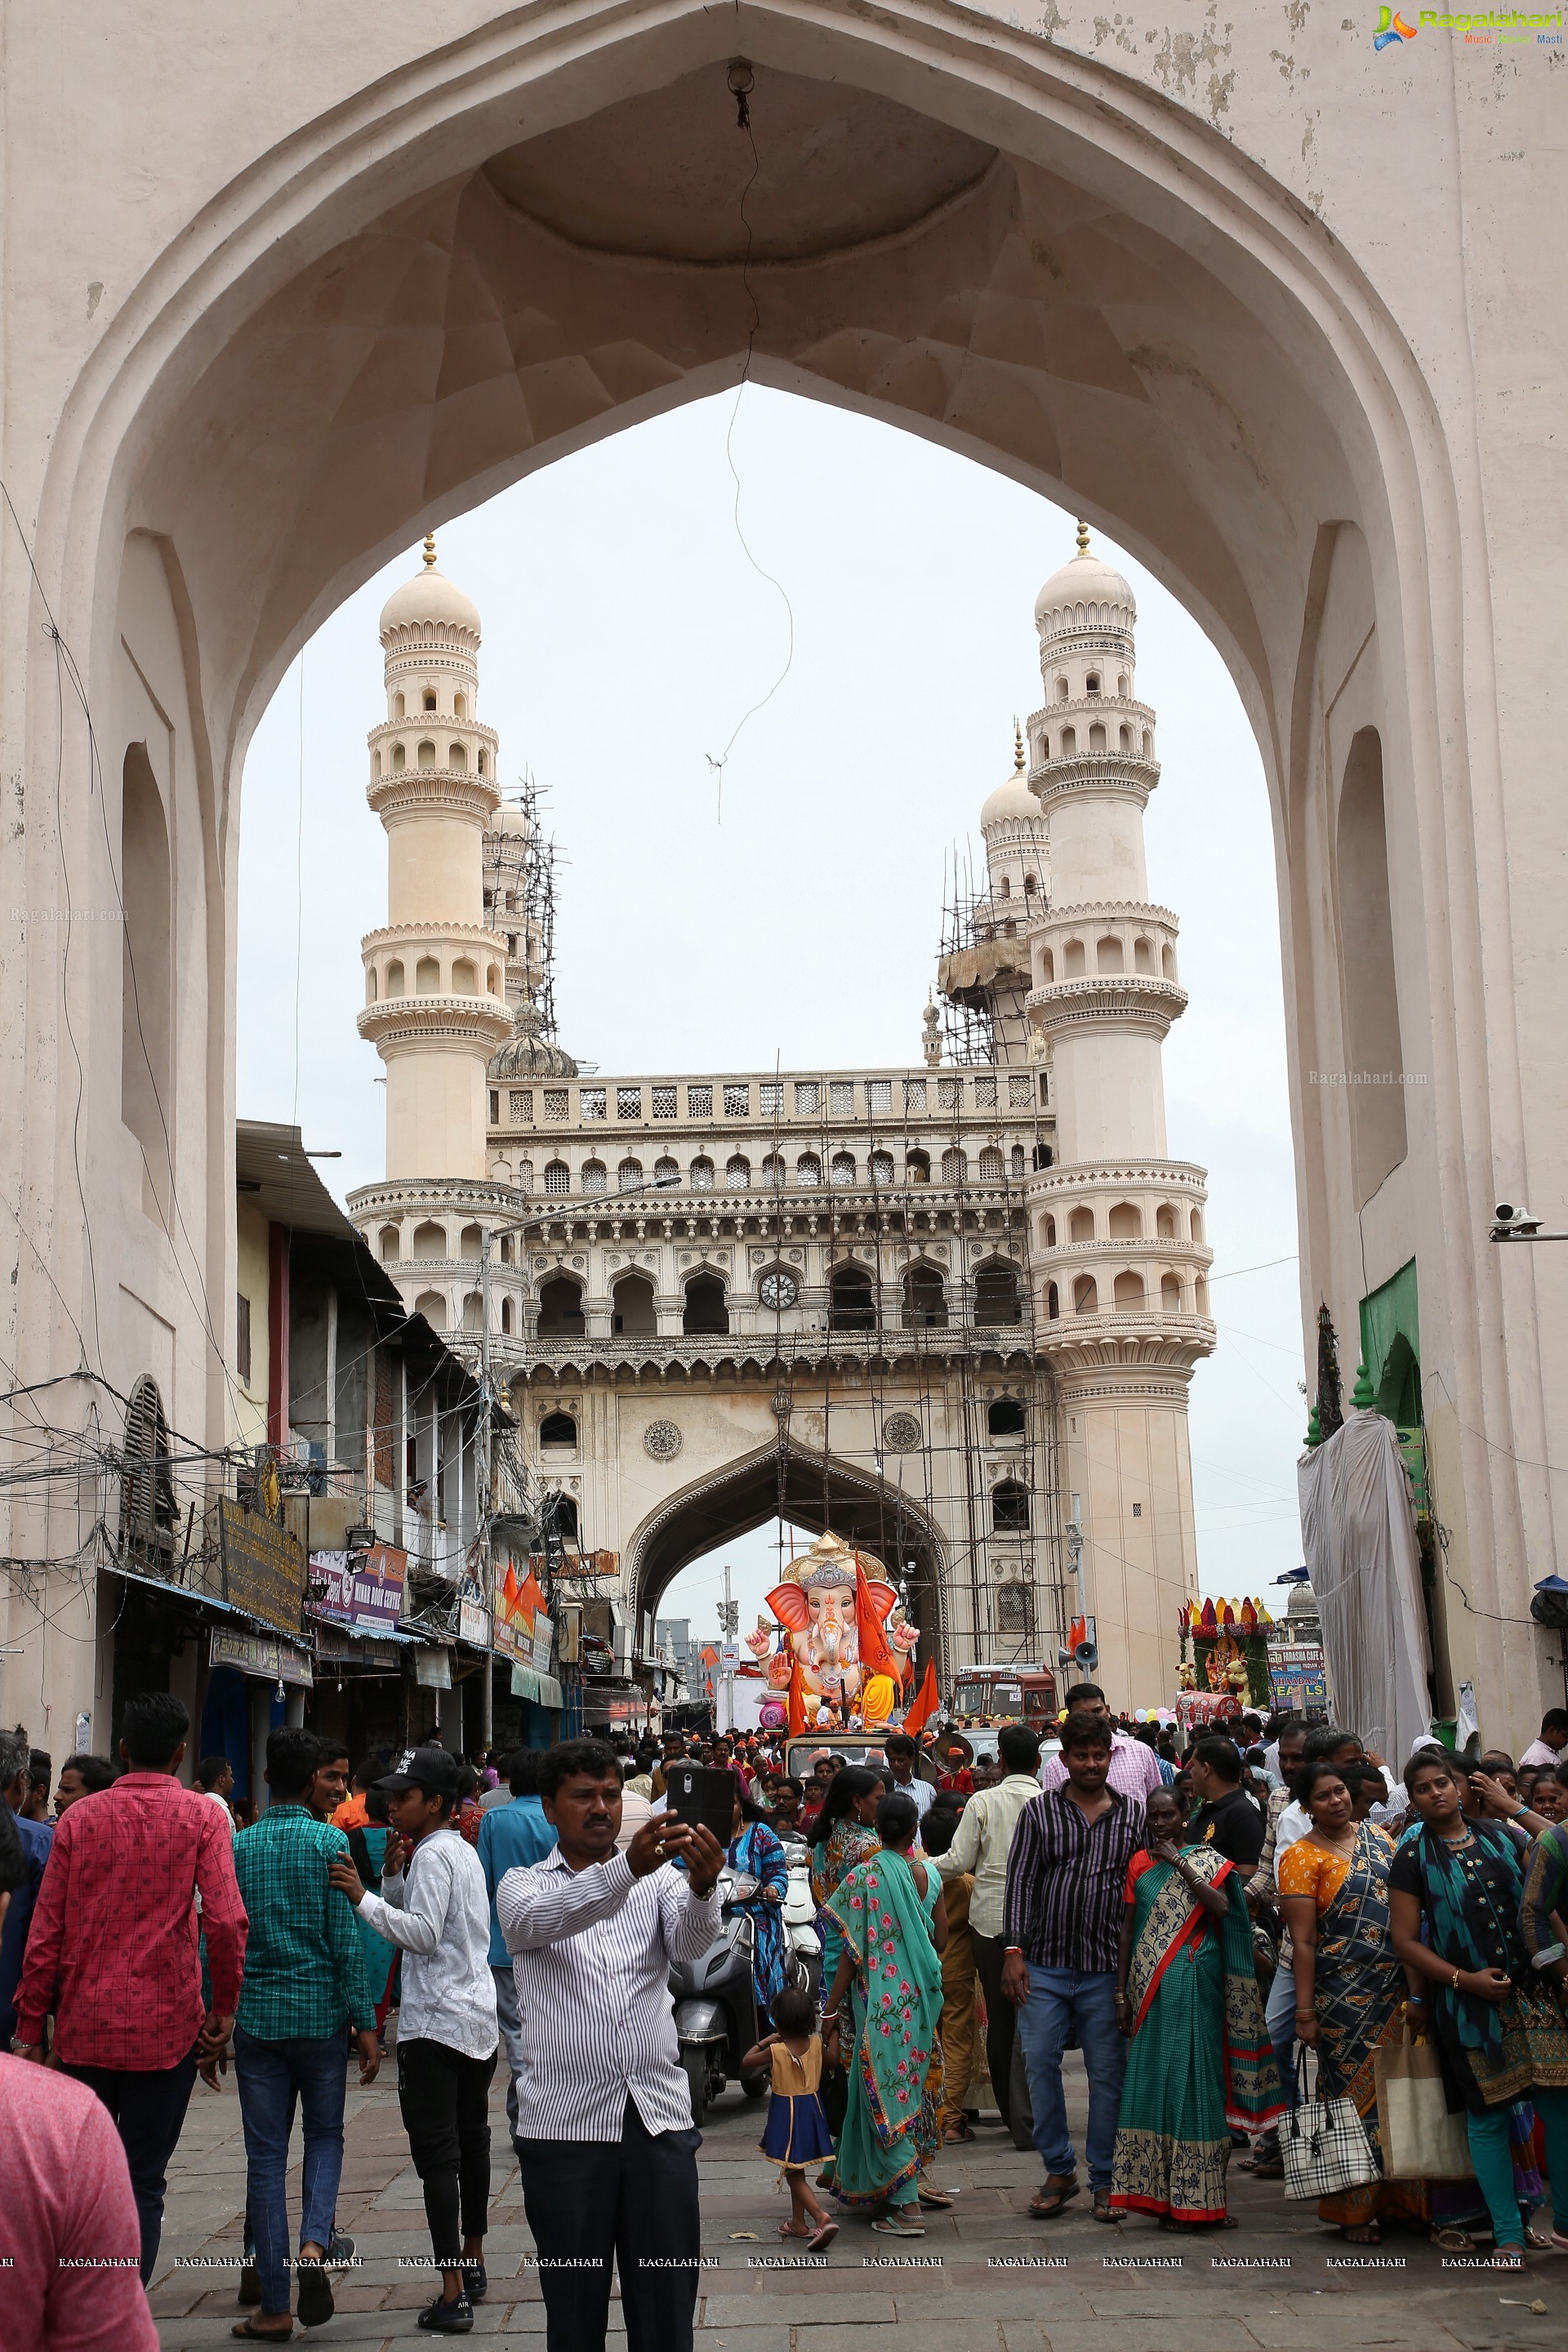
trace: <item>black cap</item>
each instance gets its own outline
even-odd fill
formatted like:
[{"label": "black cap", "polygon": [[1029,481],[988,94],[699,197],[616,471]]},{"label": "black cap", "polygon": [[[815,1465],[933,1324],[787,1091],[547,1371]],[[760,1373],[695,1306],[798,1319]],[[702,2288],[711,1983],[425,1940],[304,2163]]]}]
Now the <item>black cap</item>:
[{"label": "black cap", "polygon": [[456,1803],[458,1793],[458,1764],[444,1748],[423,1748],[416,1749],[403,1770],[384,1777],[375,1784],[387,1797],[397,1796],[416,1790],[427,1795],[444,1797]]}]

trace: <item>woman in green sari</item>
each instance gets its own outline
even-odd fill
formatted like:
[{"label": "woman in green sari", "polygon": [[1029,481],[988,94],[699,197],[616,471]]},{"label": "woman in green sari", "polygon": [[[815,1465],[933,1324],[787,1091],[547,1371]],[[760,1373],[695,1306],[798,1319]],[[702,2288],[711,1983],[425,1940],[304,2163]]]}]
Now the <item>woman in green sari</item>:
[{"label": "woman in green sari", "polygon": [[[920,1822],[912,1799],[897,1792],[882,1799],[876,1815],[879,1849],[848,1871],[826,1905],[841,1936],[841,1951],[824,2016],[824,2057],[847,2068],[847,2101],[831,2192],[851,2210],[874,2210],[873,2230],[904,2238],[924,2234],[917,2219],[921,2169],[938,2145],[932,2063],[942,1999],[940,1954],[947,1937],[941,1883],[934,1871],[910,1858]],[[944,2205],[949,2200],[927,2190],[926,2200]],[[850,2031],[846,2031],[845,2002],[850,2003]]]},{"label": "woman in green sari", "polygon": [[1211,1846],[1184,1846],[1185,1811],[1173,1789],[1155,1790],[1146,1801],[1148,1847],[1130,1864],[1115,1995],[1119,2026],[1131,2039],[1113,2161],[1111,2208],[1156,2215],[1163,2226],[1227,2226],[1226,2178],[1233,2127],[1255,2134],[1285,2111],[1256,1982],[1251,1928],[1242,1874]]}]

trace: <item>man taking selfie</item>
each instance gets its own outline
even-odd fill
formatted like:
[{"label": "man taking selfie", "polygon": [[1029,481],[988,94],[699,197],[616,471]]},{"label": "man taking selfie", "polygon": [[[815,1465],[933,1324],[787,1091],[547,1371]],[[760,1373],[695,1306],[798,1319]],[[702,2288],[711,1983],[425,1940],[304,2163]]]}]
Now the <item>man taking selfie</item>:
[{"label": "man taking selfie", "polygon": [[523,2049],[516,2146],[547,2315],[549,2352],[602,2352],[608,2320],[612,2263],[618,2266],[627,2352],[689,2352],[700,2257],[697,2146],[668,1990],[669,1969],[705,1952],[720,1928],[717,1885],[725,1853],[710,1829],[655,1812],[618,1853],[622,1780],[614,1750],[586,1738],[552,1748],[540,1766],[539,1797],[559,1839],[554,1852],[530,1867],[508,1871],[497,1892],[497,1917],[514,1960]]}]

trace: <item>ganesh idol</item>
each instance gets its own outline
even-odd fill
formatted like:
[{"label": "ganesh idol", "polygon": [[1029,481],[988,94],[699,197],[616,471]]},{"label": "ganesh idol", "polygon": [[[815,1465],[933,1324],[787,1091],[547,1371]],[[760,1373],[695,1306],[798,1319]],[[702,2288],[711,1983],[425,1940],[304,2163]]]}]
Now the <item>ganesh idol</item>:
[{"label": "ganesh idol", "polygon": [[866,1553],[857,1554],[829,1531],[787,1569],[784,1580],[764,1597],[785,1638],[783,1646],[768,1659],[774,1635],[763,1619],[746,1643],[760,1664],[766,1658],[769,1682],[777,1689],[797,1683],[806,1724],[845,1723],[856,1709],[865,1682],[858,1608],[857,1558],[864,1582],[865,1598],[882,1627],[897,1605],[897,1595],[879,1561]]}]

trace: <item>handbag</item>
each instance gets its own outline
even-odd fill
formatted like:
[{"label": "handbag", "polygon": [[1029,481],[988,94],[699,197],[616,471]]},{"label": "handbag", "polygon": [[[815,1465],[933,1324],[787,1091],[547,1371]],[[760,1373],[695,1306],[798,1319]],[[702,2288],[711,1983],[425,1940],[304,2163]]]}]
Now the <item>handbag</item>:
[{"label": "handbag", "polygon": [[1429,2042],[1414,2042],[1407,2020],[1401,2040],[1378,2048],[1373,2057],[1384,2170],[1389,2178],[1460,2180],[1475,2174],[1464,2115],[1448,2113],[1437,2050]]},{"label": "handbag", "polygon": [[1381,2177],[1377,2160],[1353,2102],[1346,2095],[1324,2095],[1323,2070],[1320,2060],[1315,2096],[1308,2098],[1305,2088],[1305,2049],[1298,2056],[1295,2106],[1280,2131],[1280,2145],[1285,2167],[1287,2200],[1320,2200],[1371,2184]]}]

